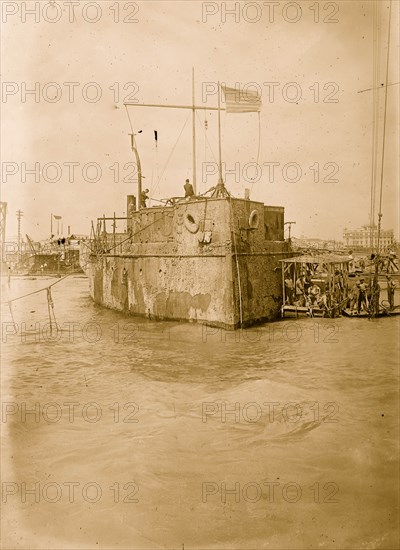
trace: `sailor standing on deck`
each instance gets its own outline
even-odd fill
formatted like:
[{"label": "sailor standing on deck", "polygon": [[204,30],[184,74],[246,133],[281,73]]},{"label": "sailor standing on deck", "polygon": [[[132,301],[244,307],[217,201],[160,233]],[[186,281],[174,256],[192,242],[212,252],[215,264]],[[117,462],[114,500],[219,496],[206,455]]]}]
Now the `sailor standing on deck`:
[{"label": "sailor standing on deck", "polygon": [[343,277],[340,271],[341,270],[335,270],[335,273],[333,279],[334,294],[337,302],[341,302],[344,289],[344,284]]},{"label": "sailor standing on deck", "polygon": [[185,198],[189,198],[194,197],[194,190],[192,184],[190,184],[189,179],[186,179],[185,185],[184,186],[185,194]]},{"label": "sailor standing on deck", "polygon": [[310,299],[311,305],[315,305],[319,303],[321,291],[320,288],[317,284],[313,283],[311,287],[308,290],[309,297]]},{"label": "sailor standing on deck", "polygon": [[305,279],[304,275],[301,275],[297,280],[295,286],[295,288],[296,298],[299,303],[300,306],[303,306],[305,302],[305,298],[304,291],[305,293],[304,285]]},{"label": "sailor standing on deck", "polygon": [[139,207],[142,208],[147,208],[147,206],[146,202],[149,198],[147,194],[149,191],[149,189],[144,189],[146,190],[141,191],[139,199]]},{"label": "sailor standing on deck", "polygon": [[311,275],[311,273],[309,269],[308,268],[305,274],[304,285],[304,291],[305,295],[307,295],[309,290],[312,286],[313,285]]},{"label": "sailor standing on deck", "polygon": [[348,289],[348,306],[352,312],[354,310],[357,303],[358,297],[358,291],[357,284],[354,282]]},{"label": "sailor standing on deck", "polygon": [[365,282],[363,278],[361,278],[359,284],[357,285],[358,289],[358,297],[357,312],[360,313],[362,307],[364,304],[366,312],[368,309],[367,292],[368,286]]},{"label": "sailor standing on deck", "polygon": [[371,298],[373,306],[373,311],[371,311],[375,314],[379,313],[380,296],[380,292],[381,288],[379,284],[378,280],[373,280],[372,283],[371,294]]},{"label": "sailor standing on deck", "polygon": [[391,276],[390,275],[386,275],[387,283],[387,293],[388,299],[390,306],[390,310],[394,310],[394,299],[396,284],[396,282],[392,280]]},{"label": "sailor standing on deck", "polygon": [[292,305],[293,301],[293,297],[294,285],[292,280],[290,276],[288,274],[285,280],[285,284],[286,302],[290,305]]}]

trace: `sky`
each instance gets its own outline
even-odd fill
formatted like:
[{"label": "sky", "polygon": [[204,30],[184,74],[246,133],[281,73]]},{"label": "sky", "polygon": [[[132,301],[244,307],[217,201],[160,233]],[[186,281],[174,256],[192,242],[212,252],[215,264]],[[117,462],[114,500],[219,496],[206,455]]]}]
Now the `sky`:
[{"label": "sky", "polygon": [[[6,235],[17,234],[16,210],[23,210],[22,231],[36,240],[49,237],[51,213],[62,217],[64,233],[89,234],[91,221],[102,215],[126,215],[126,194],[136,194],[136,165],[130,146],[130,125],[123,102],[192,105],[192,66],[195,72],[195,98],[197,106],[217,106],[217,81],[259,91],[262,101],[262,113],[236,114],[221,113],[223,175],[228,189],[234,196],[243,197],[245,188],[251,189],[251,199],[285,207],[285,219],[296,222],[291,235],[341,240],[344,228],[356,228],[369,223],[373,132],[373,43],[381,44],[379,81],[385,84],[389,1],[380,1],[381,22],[379,42],[374,31],[374,1],[296,2],[109,1],[55,0],[16,2],[3,0],[2,6],[2,131],[1,136],[2,200],[8,203]],[[155,206],[158,199],[182,195],[185,178],[192,178],[192,111],[184,109],[165,109],[134,106],[128,108],[141,160],[144,182]],[[382,198],[382,227],[399,233],[398,211],[399,197],[398,111],[399,99],[399,1],[392,0],[388,87]],[[216,111],[196,111],[197,190],[202,193],[217,182],[218,137]],[[379,99],[377,195],[379,194],[383,136],[382,128],[385,86],[374,93]]]}]

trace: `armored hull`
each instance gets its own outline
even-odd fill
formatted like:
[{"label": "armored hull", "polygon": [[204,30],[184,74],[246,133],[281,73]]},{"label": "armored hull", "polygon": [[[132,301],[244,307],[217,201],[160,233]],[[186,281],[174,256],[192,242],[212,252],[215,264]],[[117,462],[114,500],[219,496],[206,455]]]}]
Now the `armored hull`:
[{"label": "armored hull", "polygon": [[279,314],[282,303],[281,275],[279,260],[288,255],[290,246],[284,239],[284,209],[249,200],[229,197],[182,200],[173,205],[132,211],[132,197],[129,196],[125,233],[107,231],[106,218],[98,220],[96,235],[81,247],[81,264],[88,276],[91,296],[97,304],[130,314],[156,319],[191,321],[231,329],[273,319]]}]

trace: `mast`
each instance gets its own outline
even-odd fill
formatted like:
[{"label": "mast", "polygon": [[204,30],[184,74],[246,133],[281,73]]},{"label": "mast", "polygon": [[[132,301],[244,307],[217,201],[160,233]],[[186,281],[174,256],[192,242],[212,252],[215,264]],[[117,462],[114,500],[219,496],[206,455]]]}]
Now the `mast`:
[{"label": "mast", "polygon": [[218,81],[218,107],[201,106],[195,104],[195,91],[194,68],[192,68],[192,105],[161,104],[148,104],[142,103],[124,102],[128,117],[131,127],[132,133],[128,134],[131,136],[131,146],[136,158],[138,170],[138,205],[140,202],[140,194],[142,190],[142,174],[139,156],[137,149],[131,120],[129,116],[128,107],[172,108],[173,109],[188,109],[192,110],[192,153],[193,157],[192,161],[193,179],[193,189],[196,194],[196,126],[195,122],[196,110],[218,111],[218,130],[219,152],[219,178],[218,183],[222,187],[224,187],[222,175],[221,144],[221,131],[220,112],[226,110],[225,108],[221,108],[220,101],[220,84]]},{"label": "mast", "polygon": [[390,41],[391,19],[392,0],[390,0],[389,11],[388,31],[387,54],[386,64],[385,97],[383,121],[382,152],[382,158],[380,180],[380,195],[378,219],[376,255],[374,259],[375,265],[375,270],[373,282],[373,300],[372,317],[379,313],[379,303],[377,300],[377,296],[379,288],[378,283],[380,256],[380,240],[382,212],[382,200],[383,184],[384,164],[385,154],[386,132],[387,105],[388,83],[389,61]]},{"label": "mast", "polygon": [[218,80],[218,135],[219,157],[219,179],[218,184],[223,184],[222,171],[222,162],[221,143],[221,131],[220,112],[221,110],[220,105],[220,83]]},{"label": "mast", "polygon": [[371,172],[371,190],[370,213],[370,253],[374,253],[374,233],[375,211],[376,184],[377,176],[377,155],[378,133],[379,105],[379,89],[378,85],[380,73],[380,40],[381,18],[381,9],[376,0],[374,0],[373,25],[373,85],[372,116],[373,123],[372,132],[372,150],[371,157],[372,161]]},{"label": "mast", "polygon": [[381,224],[382,212],[382,202],[383,180],[384,164],[385,154],[386,132],[387,97],[388,93],[388,81],[389,61],[390,41],[391,19],[391,15],[392,1],[390,0],[389,14],[388,31],[387,53],[386,68],[386,80],[385,95],[383,128],[382,149],[381,178],[380,176],[380,199],[379,206],[378,223],[377,246],[377,252],[379,255],[380,241]]},{"label": "mast", "polygon": [[192,175],[194,193],[196,194],[196,134],[195,113],[196,115],[195,108],[195,85],[194,70],[194,66],[192,69],[192,120],[193,150],[193,177]]}]

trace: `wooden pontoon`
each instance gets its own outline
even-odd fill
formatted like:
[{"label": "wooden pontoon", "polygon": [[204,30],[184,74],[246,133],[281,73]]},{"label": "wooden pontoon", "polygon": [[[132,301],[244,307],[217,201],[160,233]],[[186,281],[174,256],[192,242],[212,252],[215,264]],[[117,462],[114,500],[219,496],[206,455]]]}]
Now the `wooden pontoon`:
[{"label": "wooden pontoon", "polygon": [[[308,255],[303,255],[282,260],[282,278],[283,304],[281,310],[282,317],[289,316],[301,316],[320,317],[325,316],[332,317],[340,313],[342,304],[347,302],[349,267],[348,269],[349,260],[343,256],[333,255],[322,255],[318,256]],[[296,282],[304,274],[307,286],[316,285],[320,289],[319,299],[304,292],[302,296],[296,296]],[[291,293],[284,282],[288,279],[292,281],[293,290]]]}]

